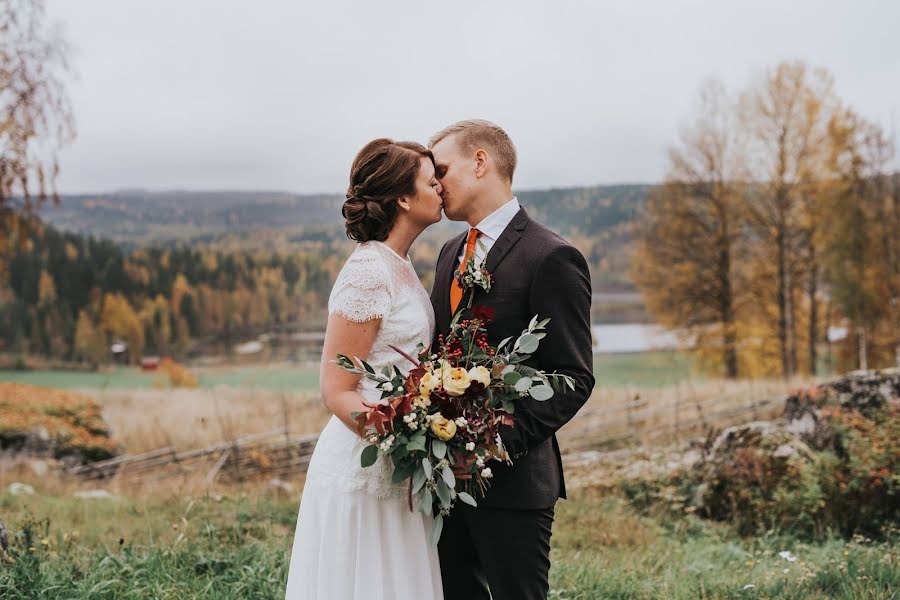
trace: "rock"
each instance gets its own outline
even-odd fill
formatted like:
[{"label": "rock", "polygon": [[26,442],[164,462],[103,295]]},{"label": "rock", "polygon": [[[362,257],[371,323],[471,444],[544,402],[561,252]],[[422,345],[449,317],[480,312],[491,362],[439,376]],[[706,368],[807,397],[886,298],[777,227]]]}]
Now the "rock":
[{"label": "rock", "polygon": [[294,489],[292,485],[280,479],[271,479],[268,483],[268,489],[274,493],[281,495],[288,496],[294,493]]},{"label": "rock", "polygon": [[92,490],[84,490],[73,493],[73,497],[88,499],[94,499],[115,498],[115,496],[106,490],[100,489],[96,489]]},{"label": "rock", "polygon": [[801,417],[794,420],[790,421],[786,427],[786,430],[794,434],[802,437],[807,436],[813,436],[816,430],[818,423],[818,419],[814,413],[803,413]]},{"label": "rock", "polygon": [[22,483],[18,482],[14,482],[9,485],[7,489],[10,494],[15,495],[32,495],[36,492],[32,486]]},{"label": "rock", "polygon": [[778,458],[787,458],[798,455],[796,448],[789,444],[783,444],[777,448],[772,455]]},{"label": "rock", "polygon": [[49,432],[45,427],[41,426],[35,426],[31,430],[36,439],[42,442],[49,442],[51,438]]},{"label": "rock", "polygon": [[49,472],[50,468],[48,462],[44,460],[29,460],[26,464],[35,475],[39,477],[43,477]]}]

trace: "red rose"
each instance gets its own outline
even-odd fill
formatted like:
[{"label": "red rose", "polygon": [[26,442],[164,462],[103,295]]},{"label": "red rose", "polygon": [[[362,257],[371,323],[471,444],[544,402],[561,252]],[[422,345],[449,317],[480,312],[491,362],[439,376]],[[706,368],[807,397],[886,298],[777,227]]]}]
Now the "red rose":
[{"label": "red rose", "polygon": [[472,311],[473,318],[480,320],[483,324],[488,322],[492,320],[495,315],[495,311],[489,307],[483,306],[475,306],[471,309]]}]

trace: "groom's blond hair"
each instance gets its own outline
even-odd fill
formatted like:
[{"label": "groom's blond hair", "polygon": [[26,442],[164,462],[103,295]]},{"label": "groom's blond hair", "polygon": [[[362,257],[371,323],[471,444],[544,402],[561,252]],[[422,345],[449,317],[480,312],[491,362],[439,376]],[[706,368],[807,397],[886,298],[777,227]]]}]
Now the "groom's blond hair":
[{"label": "groom's blond hair", "polygon": [[437,143],[450,136],[455,136],[461,150],[473,150],[481,148],[487,150],[496,164],[499,174],[506,177],[511,183],[517,163],[517,154],[515,146],[505,131],[497,125],[487,120],[476,119],[472,120],[463,120],[448,126],[437,133],[429,139],[429,149],[433,148]]}]

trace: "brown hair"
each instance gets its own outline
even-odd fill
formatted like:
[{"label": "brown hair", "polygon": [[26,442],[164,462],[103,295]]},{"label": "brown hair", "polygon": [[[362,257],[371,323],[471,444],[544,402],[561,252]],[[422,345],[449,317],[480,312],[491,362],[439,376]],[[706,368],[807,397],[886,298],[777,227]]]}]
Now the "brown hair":
[{"label": "brown hair", "polygon": [[371,240],[384,241],[396,221],[398,210],[397,200],[402,196],[414,194],[421,158],[426,157],[434,162],[432,153],[422,145],[415,142],[378,138],[365,145],[356,156],[351,166],[350,183],[342,209],[348,238],[362,243]]},{"label": "brown hair", "polygon": [[429,142],[429,148],[433,148],[438,142],[451,135],[455,135],[460,149],[469,150],[483,149],[487,150],[496,163],[498,172],[512,182],[514,172],[517,165],[517,151],[509,136],[501,127],[487,120],[476,119],[459,121],[443,129],[434,135]]}]

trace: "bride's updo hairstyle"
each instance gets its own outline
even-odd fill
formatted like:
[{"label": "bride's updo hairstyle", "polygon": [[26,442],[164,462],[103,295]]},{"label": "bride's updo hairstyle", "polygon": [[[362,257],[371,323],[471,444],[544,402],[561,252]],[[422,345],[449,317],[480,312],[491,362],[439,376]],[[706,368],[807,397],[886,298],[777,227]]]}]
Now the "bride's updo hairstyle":
[{"label": "bride's updo hairstyle", "polygon": [[379,138],[368,143],[362,148],[353,161],[350,176],[350,183],[342,209],[348,237],[358,242],[364,242],[372,240],[385,241],[395,222],[399,211],[397,201],[402,196],[415,194],[416,180],[420,167],[421,158],[426,157],[434,161],[432,153],[419,143],[406,141],[396,141],[386,138]]}]

